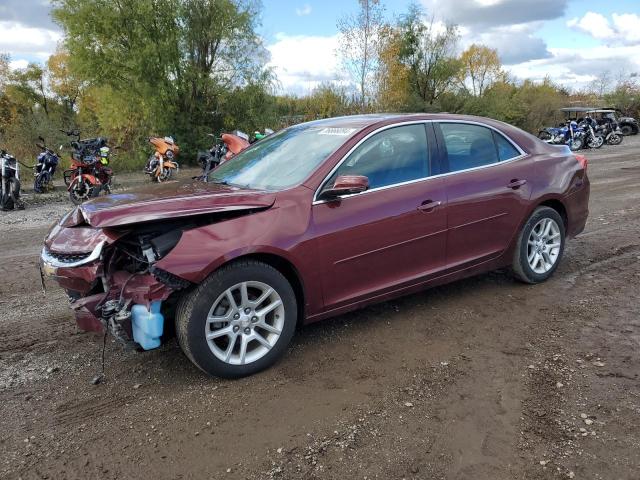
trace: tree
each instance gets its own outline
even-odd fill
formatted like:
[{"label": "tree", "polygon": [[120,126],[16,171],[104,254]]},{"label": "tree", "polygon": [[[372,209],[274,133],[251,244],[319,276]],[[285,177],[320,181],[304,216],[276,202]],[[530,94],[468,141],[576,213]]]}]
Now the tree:
[{"label": "tree", "polygon": [[[121,134],[125,132],[143,137],[150,133],[173,133],[186,154],[193,153],[208,141],[202,132],[220,131],[225,117],[217,114],[226,95],[251,82],[255,85],[266,62],[266,50],[255,32],[260,4],[256,0],[55,0],[53,16],[65,31],[65,47],[69,54],[69,67],[74,74],[92,88],[93,106],[107,109],[107,113],[94,116],[104,130],[114,129]],[[115,105],[127,105],[127,111],[133,110],[136,114],[128,119],[115,119],[107,98]]]},{"label": "tree", "polygon": [[384,8],[379,0],[358,0],[359,8],[356,14],[347,15],[339,20],[337,26],[341,35],[339,53],[344,67],[358,88],[360,108],[361,112],[365,112],[371,100],[374,76],[377,67],[381,32],[384,25]]},{"label": "tree", "polygon": [[495,80],[499,77],[501,70],[501,64],[496,50],[483,45],[473,44],[463,52],[460,58],[461,65],[461,69],[459,78],[461,87],[475,96],[482,96],[486,89],[492,85]]},{"label": "tree", "polygon": [[393,111],[397,112],[411,110],[411,100],[409,80],[409,69],[400,59],[400,52],[402,48],[402,37],[397,29],[390,27],[386,27],[383,32],[381,39],[381,45],[379,57],[379,67],[376,73],[376,84],[377,90],[376,101],[380,110],[385,111]]},{"label": "tree", "polygon": [[402,38],[402,47],[399,52],[401,61],[409,68],[409,81],[413,91],[420,99],[424,108],[432,107],[435,101],[445,92],[451,88],[460,70],[460,63],[455,54],[459,35],[456,25],[437,25],[433,19],[427,21],[421,8],[415,4],[410,6],[409,11],[401,20],[399,27]]}]

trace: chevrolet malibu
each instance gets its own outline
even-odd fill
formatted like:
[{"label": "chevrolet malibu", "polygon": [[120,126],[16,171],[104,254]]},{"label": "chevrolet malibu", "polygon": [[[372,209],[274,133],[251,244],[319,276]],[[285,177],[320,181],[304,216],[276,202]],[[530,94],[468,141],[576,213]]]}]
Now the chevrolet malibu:
[{"label": "chevrolet malibu", "polygon": [[41,256],[41,269],[66,289],[77,322],[83,330],[108,331],[125,344],[144,350],[156,348],[174,332],[186,356],[205,373],[225,377],[247,376],[270,366],[284,353],[298,324],[313,322],[439,284],[508,266],[519,280],[532,284],[548,280],[560,263],[566,240],[583,231],[588,215],[589,184],[586,159],[562,147],[548,145],[511,125],[484,118],[442,114],[372,115],[335,118],[296,125],[265,138],[211,172],[206,181],[175,183],[95,199],[66,214],[48,233]]}]

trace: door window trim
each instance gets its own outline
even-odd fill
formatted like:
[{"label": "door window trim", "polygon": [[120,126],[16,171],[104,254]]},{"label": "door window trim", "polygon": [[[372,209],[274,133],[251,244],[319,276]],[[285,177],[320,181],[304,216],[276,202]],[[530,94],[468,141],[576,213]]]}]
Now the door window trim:
[{"label": "door window trim", "polygon": [[[324,178],[314,193],[312,205],[316,205],[330,202],[336,200],[322,200],[318,199],[321,189],[345,161],[347,161],[353,152],[368,139],[377,134],[386,130],[397,127],[420,124],[424,126],[426,132],[424,132],[428,150],[428,165],[430,172],[432,164],[431,146],[429,142],[427,130],[427,124],[432,124],[434,120],[412,120],[383,126],[371,132],[357,142],[341,159]],[[339,196],[338,199],[345,199],[354,196],[360,196],[366,194],[400,186],[414,183],[437,177],[438,175],[428,175],[416,179],[400,182],[371,189],[368,189],[363,192]]]},{"label": "door window trim", "polygon": [[[513,145],[520,154],[507,160],[500,161],[493,163],[456,171],[448,171],[435,176],[436,177],[448,176],[483,169],[506,164],[511,162],[516,161],[528,156],[529,154],[523,150],[520,146],[507,135],[498,129],[490,125],[475,121],[467,120],[443,119],[445,120],[433,120],[437,140],[444,140],[441,128],[438,132],[439,123],[454,123],[475,125],[487,128],[500,135]],[[441,157],[445,157],[445,152],[446,146],[438,145]],[[447,160],[447,170],[449,169],[448,158]]]}]

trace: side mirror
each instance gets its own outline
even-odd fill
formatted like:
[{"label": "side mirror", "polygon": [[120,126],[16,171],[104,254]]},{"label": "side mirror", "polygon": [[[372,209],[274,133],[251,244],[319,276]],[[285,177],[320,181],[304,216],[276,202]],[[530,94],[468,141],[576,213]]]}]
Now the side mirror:
[{"label": "side mirror", "polygon": [[45,143],[45,139],[41,136],[38,137],[38,138],[43,144]]},{"label": "side mirror", "polygon": [[331,200],[343,195],[349,195],[363,192],[369,188],[369,181],[366,176],[356,175],[346,175],[342,176],[338,176],[335,181],[332,187],[324,189],[319,195],[319,199],[324,200]]}]

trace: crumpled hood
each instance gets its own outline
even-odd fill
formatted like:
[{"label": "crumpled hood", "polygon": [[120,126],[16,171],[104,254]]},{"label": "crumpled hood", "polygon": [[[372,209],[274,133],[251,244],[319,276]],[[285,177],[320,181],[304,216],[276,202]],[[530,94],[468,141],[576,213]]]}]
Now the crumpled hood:
[{"label": "crumpled hood", "polygon": [[89,225],[96,227],[113,227],[151,221],[184,217],[204,214],[270,207],[275,201],[276,193],[239,188],[225,185],[190,181],[162,184],[145,187],[136,192],[114,194],[94,199],[78,207],[78,211]]}]

